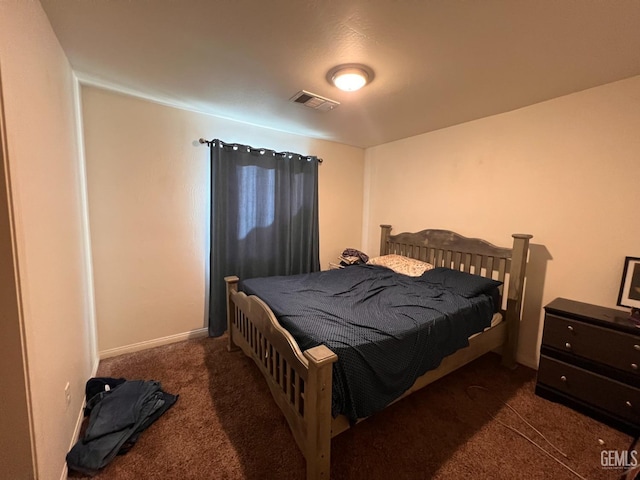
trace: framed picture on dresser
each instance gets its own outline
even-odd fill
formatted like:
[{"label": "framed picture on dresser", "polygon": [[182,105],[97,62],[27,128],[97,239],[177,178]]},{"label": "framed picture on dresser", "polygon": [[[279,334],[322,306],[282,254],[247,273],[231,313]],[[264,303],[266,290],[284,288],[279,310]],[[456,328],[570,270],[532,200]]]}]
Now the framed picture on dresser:
[{"label": "framed picture on dresser", "polygon": [[621,306],[637,309],[640,308],[640,257],[630,257],[626,256],[625,260],[621,283],[617,304]]}]

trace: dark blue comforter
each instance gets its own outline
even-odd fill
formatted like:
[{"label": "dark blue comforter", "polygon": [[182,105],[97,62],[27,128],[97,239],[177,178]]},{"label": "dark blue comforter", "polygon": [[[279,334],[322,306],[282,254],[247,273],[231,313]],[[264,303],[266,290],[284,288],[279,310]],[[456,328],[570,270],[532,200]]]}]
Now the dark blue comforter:
[{"label": "dark blue comforter", "polygon": [[382,409],[412,386],[419,376],[439,365],[444,357],[468,345],[468,337],[489,327],[494,310],[495,294],[500,282],[443,268],[432,269],[419,277],[408,277],[379,266],[358,265],[340,269],[300,275],[249,279],[241,282],[240,288],[248,294],[256,294],[269,305],[283,327],[291,333],[302,350],[324,344],[339,356],[333,370],[333,415],[344,414],[352,420],[368,416]]}]

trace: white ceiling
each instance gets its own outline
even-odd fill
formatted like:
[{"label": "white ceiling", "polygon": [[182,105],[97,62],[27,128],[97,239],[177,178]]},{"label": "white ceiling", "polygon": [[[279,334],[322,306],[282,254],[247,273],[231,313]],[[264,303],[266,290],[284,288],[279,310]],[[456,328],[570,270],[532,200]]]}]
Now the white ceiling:
[{"label": "white ceiling", "polygon": [[[640,74],[640,0],[205,0],[40,0],[74,69],[82,79],[161,101],[236,120],[361,147],[367,147],[473,120]],[[375,80],[359,92],[345,93],[328,84],[326,71],[340,63],[367,63],[375,72]],[[334,111],[320,112],[288,101],[301,88],[341,102]]]}]

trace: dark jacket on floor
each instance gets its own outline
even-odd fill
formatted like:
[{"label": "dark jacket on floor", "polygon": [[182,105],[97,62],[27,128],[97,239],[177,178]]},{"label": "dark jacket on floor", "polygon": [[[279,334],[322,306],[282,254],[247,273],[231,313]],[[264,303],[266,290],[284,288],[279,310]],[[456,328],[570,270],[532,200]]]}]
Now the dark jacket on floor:
[{"label": "dark jacket on floor", "polygon": [[119,453],[124,453],[135,443],[140,433],[175,403],[178,397],[162,392],[160,382],[139,380],[131,381],[124,381],[113,379],[101,379],[107,387],[115,384],[115,388],[100,392],[87,399],[87,405],[90,409],[89,423],[85,432],[67,455],[66,459],[69,468],[93,476]]}]

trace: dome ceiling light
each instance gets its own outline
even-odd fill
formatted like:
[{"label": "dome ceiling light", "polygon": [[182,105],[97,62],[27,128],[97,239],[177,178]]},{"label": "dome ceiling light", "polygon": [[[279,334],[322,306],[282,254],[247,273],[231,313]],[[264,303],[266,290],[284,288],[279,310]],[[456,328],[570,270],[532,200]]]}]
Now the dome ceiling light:
[{"label": "dome ceiling light", "polygon": [[372,69],[364,65],[358,64],[344,64],[332,68],[327,74],[327,79],[338,88],[344,91],[356,91],[372,81],[374,76]]}]

